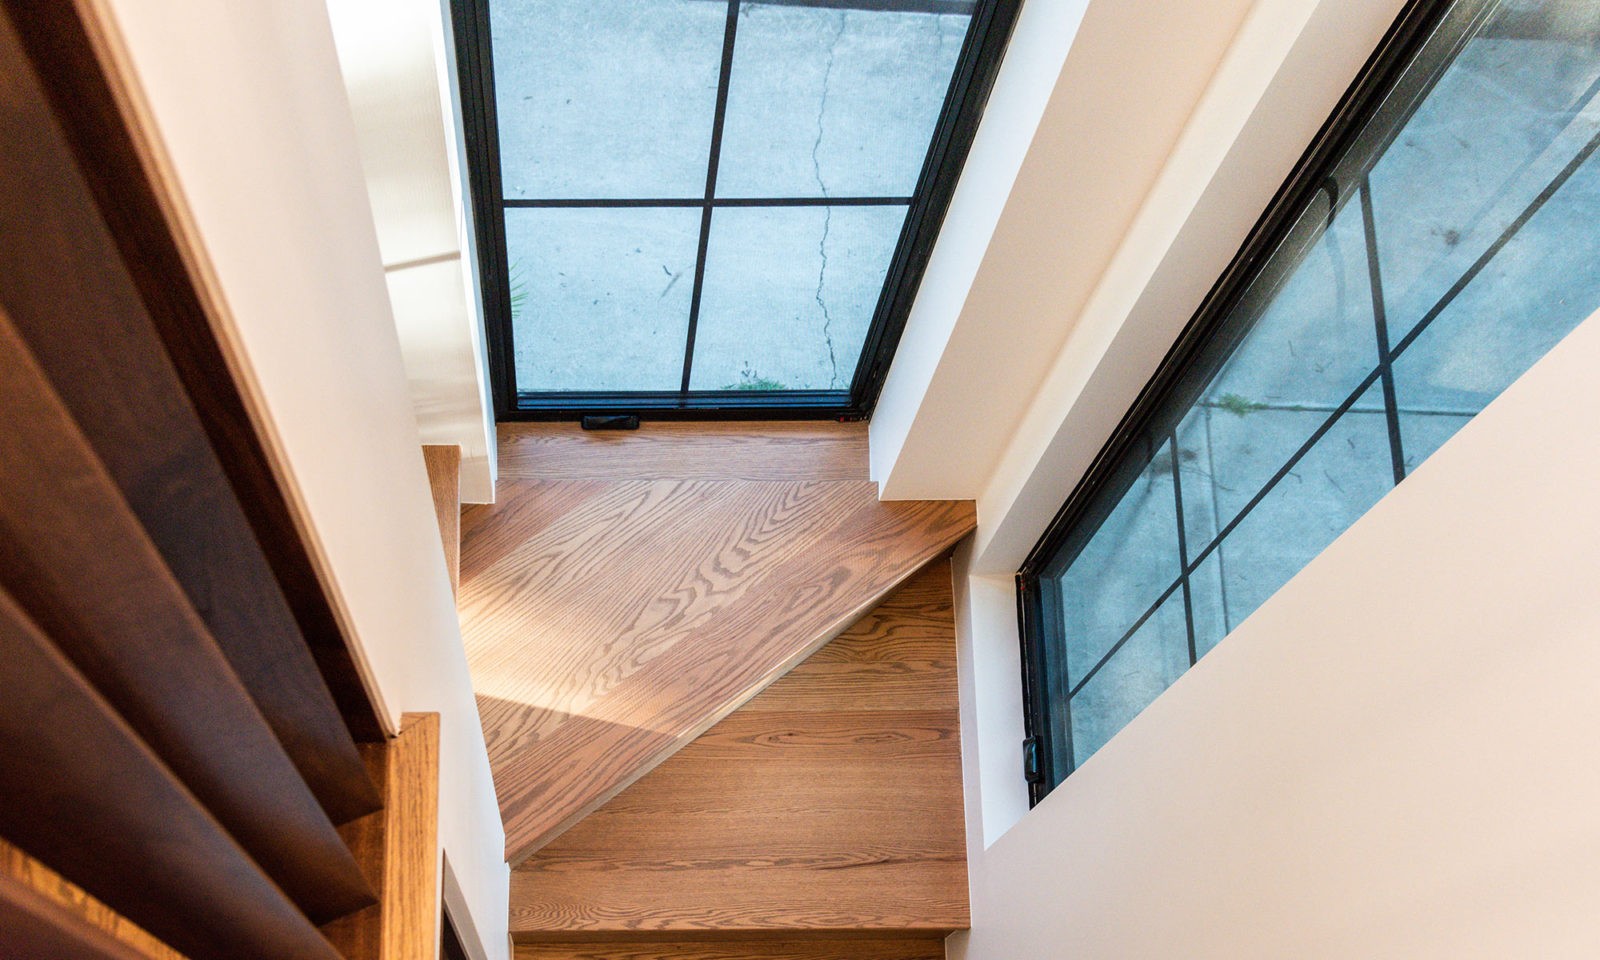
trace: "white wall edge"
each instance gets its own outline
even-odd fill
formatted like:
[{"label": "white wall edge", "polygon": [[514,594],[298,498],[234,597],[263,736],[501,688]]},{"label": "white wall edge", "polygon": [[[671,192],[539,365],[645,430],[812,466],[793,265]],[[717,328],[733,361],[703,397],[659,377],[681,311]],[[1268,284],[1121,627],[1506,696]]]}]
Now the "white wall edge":
[{"label": "white wall edge", "polygon": [[968,540],[954,554],[952,566],[955,583],[957,659],[963,773],[968,849],[985,850],[1028,811],[1029,798],[1023,775],[1023,699],[1020,685],[1021,659],[1015,587],[1012,578],[970,575],[971,544]]},{"label": "white wall edge", "polygon": [[351,108],[413,402],[423,443],[459,446],[463,452],[462,495],[465,502],[492,500],[496,450],[482,327],[482,308],[462,163],[461,113],[454,75],[450,25],[438,0],[326,0]]},{"label": "white wall edge", "polygon": [[1082,308],[1157,178],[1250,6],[1250,0],[1212,0],[1203,6],[1178,0],[1060,0],[1041,7],[1029,0],[1019,25],[915,306],[871,426],[873,471],[888,499],[976,499],[982,492]]}]

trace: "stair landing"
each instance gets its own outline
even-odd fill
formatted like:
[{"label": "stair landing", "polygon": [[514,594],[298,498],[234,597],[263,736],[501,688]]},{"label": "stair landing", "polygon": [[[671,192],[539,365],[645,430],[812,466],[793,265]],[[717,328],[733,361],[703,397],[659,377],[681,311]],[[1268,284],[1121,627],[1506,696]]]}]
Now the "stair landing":
[{"label": "stair landing", "polygon": [[867,473],[866,425],[821,423],[647,424],[638,432],[586,435],[570,424],[501,425],[498,503],[463,511],[461,609],[467,651],[506,829],[508,860],[519,862],[671,755],[844,630],[912,574],[944,553],[974,527],[973,505],[963,501],[880,501]]},{"label": "stair landing", "polygon": [[517,943],[647,941],[659,947],[702,936],[744,941],[890,937],[932,942],[969,925],[951,564],[942,559],[915,575],[849,629],[640,780],[512,870],[509,927]]}]

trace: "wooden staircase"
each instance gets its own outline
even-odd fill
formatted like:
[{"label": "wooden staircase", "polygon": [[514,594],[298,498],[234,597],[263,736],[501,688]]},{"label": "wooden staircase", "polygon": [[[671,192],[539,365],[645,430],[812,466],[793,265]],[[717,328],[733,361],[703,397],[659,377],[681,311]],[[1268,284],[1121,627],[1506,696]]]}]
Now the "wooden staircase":
[{"label": "wooden staircase", "polygon": [[501,425],[498,503],[467,508],[462,516],[461,594],[463,629],[507,834],[508,860],[521,862],[745,703],[871,610],[902,582],[951,549],[975,524],[970,502],[881,502],[867,472],[865,424],[809,423],[711,425],[649,424],[636,433],[584,434],[572,425]]},{"label": "wooden staircase", "polygon": [[124,960],[408,960],[437,950],[440,884],[437,820],[439,716],[408,713],[396,732],[370,696],[307,516],[298,508],[283,456],[239,364],[204,259],[125,65],[114,26],[98,4],[0,4],[0,412],[0,824],[0,957]]},{"label": "wooden staircase", "polygon": [[626,960],[633,958],[941,958],[943,936],[968,924],[950,564],[940,560],[916,575],[845,633],[513,870],[510,925],[522,958]]}]

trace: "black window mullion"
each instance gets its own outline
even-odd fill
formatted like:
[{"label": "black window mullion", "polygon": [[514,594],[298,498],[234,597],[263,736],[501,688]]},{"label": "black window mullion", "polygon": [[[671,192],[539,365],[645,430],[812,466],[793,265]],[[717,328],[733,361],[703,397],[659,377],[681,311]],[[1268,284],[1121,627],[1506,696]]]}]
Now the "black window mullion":
[{"label": "black window mullion", "polygon": [[687,330],[680,393],[685,397],[689,393],[698,322],[703,290],[705,270],[722,139],[723,135],[740,4],[740,0],[729,0],[711,137],[695,272]]},{"label": "black window mullion", "polygon": [[[1597,133],[1540,192],[1517,217],[1434,304],[1417,324],[1387,355],[1390,361],[1400,356],[1431,325],[1566,182],[1600,147],[1600,133]],[[1382,378],[1386,365],[1381,364],[1362,379],[1346,399],[1334,409],[1324,421],[1269,480],[1190,562],[1184,573],[1192,573],[1299,462],[1376,381]],[[1365,206],[1365,182],[1362,194]]]},{"label": "black window mullion", "polygon": [[[1090,669],[1072,685],[1066,699],[1070,701],[1177,590],[1187,589],[1189,577],[1304,458],[1327,433],[1382,376],[1381,366],[1368,373],[1286,461],[1193,558],[1187,559],[1178,576]],[[1391,356],[1399,356],[1427,328],[1510,240],[1600,146],[1600,134],[1596,134],[1540,193],[1519,216],[1424,316],[1423,320],[1394,349]],[[1176,447],[1173,443],[1174,478],[1176,486]],[[1181,549],[1187,551],[1186,537]]]},{"label": "black window mullion", "polygon": [[686,342],[680,388],[680,395],[687,395],[689,390],[698,319],[703,289],[705,260],[707,255],[713,209],[707,205],[702,211],[702,217],[698,241],[695,274],[691,297],[690,312],[686,334]]},{"label": "black window mullion", "polygon": [[1405,477],[1405,462],[1401,424],[1399,418],[1395,380],[1392,367],[1392,355],[1386,315],[1386,305],[1379,254],[1370,178],[1363,173],[1358,191],[1361,210],[1379,366],[1387,425],[1394,483],[1398,485]]},{"label": "black window mullion", "polygon": [[[1375,369],[1365,377],[1347,399],[1335,408],[1312,434],[1193,558],[1186,560],[1177,577],[1136,620],[1088,672],[1073,684],[1070,695],[1075,696],[1084,686],[1175,592],[1185,590],[1186,615],[1189,611],[1188,582],[1193,573],[1300,462],[1378,379],[1379,372]],[[1191,645],[1193,639],[1191,619]]]},{"label": "black window mullion", "polygon": [[[1071,727],[1071,696],[1069,680],[1064,670],[1041,670],[1042,675],[1046,678],[1047,692],[1052,704],[1048,718],[1047,749],[1042,752],[1040,760],[1049,762],[1049,767],[1064,772],[1072,770],[1076,766]],[[1040,605],[1047,609],[1046,628],[1054,636],[1065,636],[1065,611],[1060,591],[1052,589],[1048,597],[1040,596]],[[1035,584],[1042,589],[1043,584]]]},{"label": "black window mullion", "polygon": [[1171,454],[1171,473],[1174,490],[1174,500],[1181,587],[1183,598],[1189,660],[1192,667],[1197,661],[1197,649],[1193,610],[1193,603],[1188,564],[1184,508],[1179,463],[1179,449],[1176,429],[1169,431],[1168,443]]},{"label": "black window mullion", "polygon": [[1348,397],[1332,411],[1304,442],[1215,536],[1190,562],[1186,573],[1191,573],[1203,563],[1266,496],[1285,478],[1379,378],[1379,371],[1375,369],[1364,377]]},{"label": "black window mullion", "polygon": [[[480,253],[485,319],[497,420],[575,419],[583,414],[623,408],[655,418],[749,419],[778,416],[862,419],[871,411],[911,301],[996,73],[1022,0],[781,0],[805,6],[872,11],[961,15],[969,18],[966,38],[943,94],[944,106],[932,132],[915,189],[900,197],[715,197],[741,0],[728,0],[705,189],[702,197],[608,198],[506,197],[502,187],[492,59],[491,0],[450,0],[466,124],[466,143]],[[514,332],[509,309],[509,269],[504,214],[519,208],[698,208],[701,215],[679,387],[661,391],[524,390],[516,382]],[[691,390],[712,220],[716,207],[815,207],[819,206],[899,206],[907,209],[906,219],[848,388],[833,390],[774,390],[759,396],[735,390]]]},{"label": "black window mullion", "polygon": [[499,158],[498,123],[489,3],[454,0],[450,8],[452,32],[456,36],[464,134],[468,142],[469,204],[480,264],[480,294],[483,304],[486,345],[490,370],[490,391],[497,419],[515,410],[518,395],[510,314],[509,264],[502,199],[503,191]]}]

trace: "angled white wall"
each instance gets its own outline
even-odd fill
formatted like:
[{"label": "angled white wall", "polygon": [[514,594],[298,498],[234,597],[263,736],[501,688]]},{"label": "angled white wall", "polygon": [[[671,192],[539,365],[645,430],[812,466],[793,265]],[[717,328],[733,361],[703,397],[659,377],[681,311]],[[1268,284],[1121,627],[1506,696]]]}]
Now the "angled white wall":
[{"label": "angled white wall", "polygon": [[958,573],[968,576],[970,605],[957,619],[964,657],[973,663],[963,697],[969,811],[974,811],[973,849],[993,844],[1026,811],[1026,789],[1019,775],[1023,729],[1013,575],[1187,322],[1395,17],[1400,0],[1258,0],[1219,63],[1176,143],[1082,309],[1057,321],[1069,331],[1021,418],[1008,426],[1002,452],[991,462],[977,493],[979,527]]},{"label": "angled white wall", "polygon": [[1024,957],[1348,960],[1355,957],[1438,960],[1593,957],[1600,944],[1600,767],[1593,752],[1600,725],[1600,590],[1600,510],[1593,496],[1600,463],[1600,398],[1592,373],[1600,363],[1600,321],[1592,317],[1444,446],[996,842],[971,846],[973,928],[948,944],[955,960],[1013,960]]},{"label": "angled white wall", "polygon": [[1014,572],[1226,267],[1402,7],[1399,0],[1256,0],[1126,229],[1117,237],[1115,252],[1083,301],[1056,322],[1067,329],[1023,415],[1008,425],[1004,444],[978,494],[980,522],[975,568],[990,575]]},{"label": "angled white wall", "polygon": [[509,960],[506,932],[509,872],[503,860],[503,834],[421,452],[418,430],[351,115],[323,0],[242,3],[235,0],[95,0],[113,25],[148,107],[226,310],[221,334],[259,416],[295,507],[308,524],[312,552],[383,716],[395,730],[402,712],[438,711],[442,719],[440,839],[455,879],[458,921],[484,960]]}]

